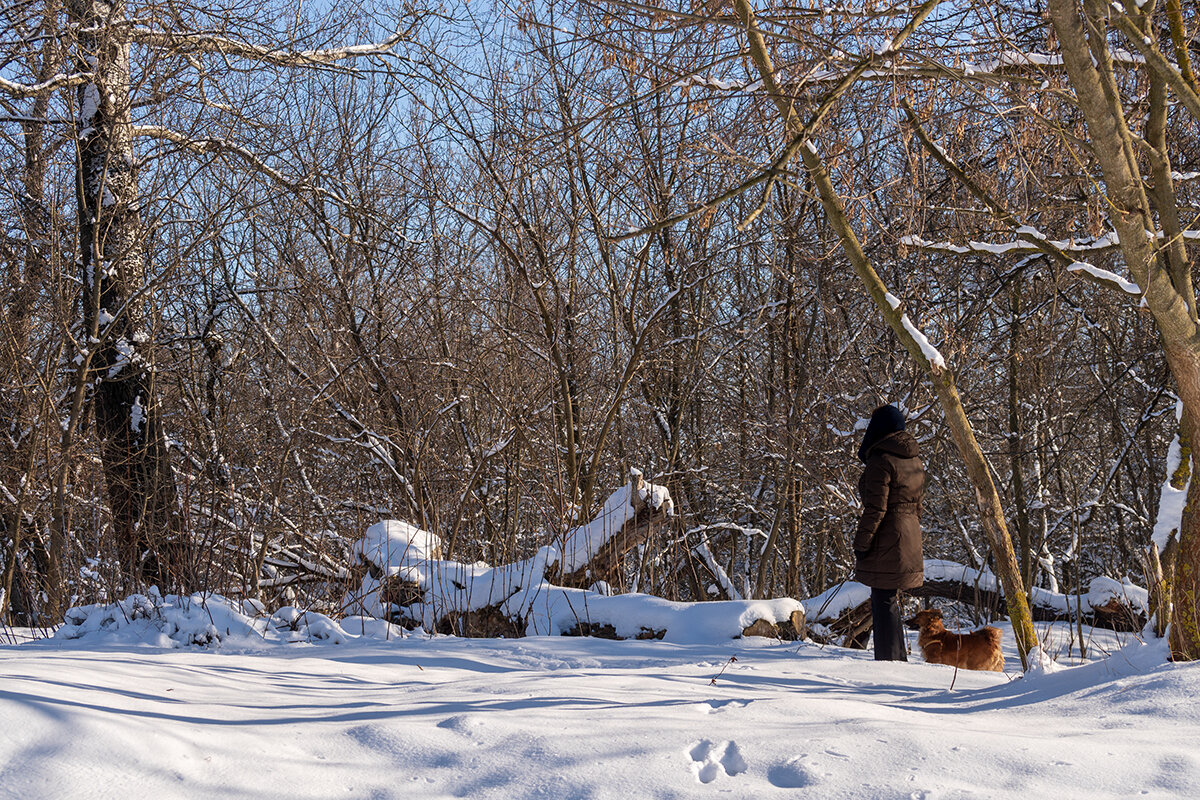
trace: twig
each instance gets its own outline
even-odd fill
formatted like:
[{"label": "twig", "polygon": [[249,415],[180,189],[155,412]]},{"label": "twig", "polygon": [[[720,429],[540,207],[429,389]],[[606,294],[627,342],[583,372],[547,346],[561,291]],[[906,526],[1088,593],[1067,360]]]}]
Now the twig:
[{"label": "twig", "polygon": [[730,657],[729,661],[725,664],[717,675],[710,679],[710,685],[716,686],[717,682],[717,679],[721,677],[730,665],[737,662],[737,657],[735,655]]}]

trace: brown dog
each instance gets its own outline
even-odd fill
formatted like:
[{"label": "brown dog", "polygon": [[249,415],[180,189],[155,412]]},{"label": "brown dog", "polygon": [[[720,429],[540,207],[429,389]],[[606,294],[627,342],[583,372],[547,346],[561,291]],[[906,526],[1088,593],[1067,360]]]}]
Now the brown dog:
[{"label": "brown dog", "polygon": [[978,631],[962,634],[949,632],[944,628],[942,611],[934,609],[920,611],[905,623],[910,629],[919,630],[918,642],[926,662],[952,665],[962,669],[1003,671],[1004,660],[1001,648],[1001,631],[994,627],[985,627]]}]

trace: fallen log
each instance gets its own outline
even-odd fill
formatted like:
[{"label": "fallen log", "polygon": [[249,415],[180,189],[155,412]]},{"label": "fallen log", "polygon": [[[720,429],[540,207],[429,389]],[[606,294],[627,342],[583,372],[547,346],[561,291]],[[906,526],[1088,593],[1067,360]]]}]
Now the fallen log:
[{"label": "fallen log", "polygon": [[[1066,595],[1035,587],[1029,597],[1031,611],[1034,621],[1045,622],[1066,621],[1073,622],[1080,621],[1087,626],[1123,632],[1140,632],[1148,619],[1148,591],[1127,581],[1119,582],[1110,578],[1098,577],[1091,581],[1087,591],[1076,595]],[[993,610],[1004,607],[1003,597],[994,575],[949,561],[926,560],[924,585],[908,591],[911,596],[923,598],[939,597]]]},{"label": "fallen log", "polygon": [[743,638],[755,636],[769,638],[774,638],[786,641],[793,641],[805,639],[808,631],[803,608],[793,610],[788,620],[773,621],[761,618],[744,628],[742,634]]},{"label": "fallen log", "polygon": [[833,644],[856,649],[865,649],[872,627],[870,600],[870,589],[862,584],[848,581],[834,586],[819,596],[804,601],[803,609],[808,621],[808,638],[820,644]]}]

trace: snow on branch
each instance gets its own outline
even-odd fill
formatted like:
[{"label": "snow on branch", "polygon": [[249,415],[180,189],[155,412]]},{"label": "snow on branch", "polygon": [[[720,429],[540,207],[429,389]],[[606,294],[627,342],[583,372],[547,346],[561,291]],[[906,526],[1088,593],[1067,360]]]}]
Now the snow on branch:
[{"label": "snow on branch", "polygon": [[35,97],[57,89],[77,86],[88,82],[92,77],[90,73],[74,73],[69,75],[58,75],[36,84],[26,84],[10,81],[0,76],[0,91],[17,98],[26,98]]},{"label": "snow on branch", "polygon": [[922,331],[914,325],[908,315],[901,308],[902,302],[893,294],[886,292],[885,298],[892,311],[900,311],[900,323],[903,328],[918,346],[922,354],[931,366],[944,370],[947,366],[944,358],[938,349],[933,345]]},{"label": "snow on branch", "polygon": [[[1062,56],[1057,54],[1027,53],[1013,50],[1004,52],[994,59],[975,62],[960,60],[953,64],[937,62],[927,58],[891,63],[877,69],[867,69],[857,76],[860,80],[875,80],[890,81],[899,78],[919,78],[942,79],[950,77],[980,81],[1041,81],[1046,73],[1064,71]],[[840,82],[852,71],[853,65],[815,68],[798,77],[788,78],[780,74],[776,79],[780,88],[795,93],[810,86]],[[695,86],[731,93],[741,92],[752,93],[764,90],[764,81],[719,78],[692,73],[678,80],[672,86],[683,89]],[[1113,63],[1135,68],[1145,63],[1144,56],[1126,51],[1116,50],[1112,52]],[[877,57],[890,56],[895,50],[878,48],[874,52]]]},{"label": "snow on branch", "polygon": [[933,242],[916,235],[909,235],[901,238],[901,244],[924,250],[939,251],[961,254],[978,253],[997,255],[1026,255],[1044,252],[1045,243],[1064,253],[1093,253],[1114,249],[1119,243],[1119,238],[1115,230],[1091,239],[1077,240],[1050,240],[1034,229],[1025,226],[1015,231],[1026,238],[1004,242],[994,243],[971,240],[964,245],[957,245],[950,242]]},{"label": "snow on branch", "polygon": [[401,41],[407,36],[407,32],[398,32],[381,42],[327,49],[297,51],[266,47],[211,34],[188,32],[183,33],[145,28],[133,28],[132,40],[146,46],[173,50],[179,52],[198,52],[224,55],[287,67],[299,67],[325,65],[348,59],[389,53]]},{"label": "snow on branch", "polygon": [[[901,244],[925,250],[961,254],[1026,255],[1055,251],[1064,258],[1066,269],[1070,272],[1110,288],[1118,290],[1132,297],[1140,298],[1143,292],[1136,283],[1113,272],[1098,267],[1074,257],[1074,253],[1099,252],[1114,249],[1119,243],[1117,232],[1110,232],[1090,240],[1049,240],[1040,232],[1023,225],[1016,231],[1026,239],[999,243],[968,241],[964,246],[946,242],[932,242],[915,235],[901,237]],[[1200,231],[1184,231],[1184,239],[1200,239]],[[1160,232],[1158,239],[1164,238]]]},{"label": "snow on branch", "polygon": [[1072,273],[1080,273],[1085,274],[1096,281],[1109,286],[1113,286],[1134,297],[1140,297],[1142,293],[1141,288],[1135,283],[1112,272],[1081,261],[1076,261],[1067,266],[1067,270]]}]

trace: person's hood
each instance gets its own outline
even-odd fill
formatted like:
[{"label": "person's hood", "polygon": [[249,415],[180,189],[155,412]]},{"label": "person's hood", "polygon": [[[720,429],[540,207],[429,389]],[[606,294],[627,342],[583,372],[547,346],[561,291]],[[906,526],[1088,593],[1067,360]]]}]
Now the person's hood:
[{"label": "person's hood", "polygon": [[912,458],[920,456],[919,444],[913,435],[905,431],[900,431],[886,436],[873,445],[866,453],[864,459],[879,453],[888,453],[903,458]]},{"label": "person's hood", "polygon": [[882,439],[891,434],[904,431],[906,427],[905,416],[894,404],[877,407],[873,412],[857,454],[860,460],[865,462],[871,449]]}]

